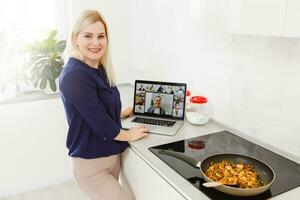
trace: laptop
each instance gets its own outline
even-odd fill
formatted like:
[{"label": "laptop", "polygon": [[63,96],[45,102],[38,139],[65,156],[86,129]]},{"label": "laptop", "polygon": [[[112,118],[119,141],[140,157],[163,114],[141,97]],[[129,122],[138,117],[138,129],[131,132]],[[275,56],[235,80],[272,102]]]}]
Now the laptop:
[{"label": "laptop", "polygon": [[165,135],[175,135],[179,129],[183,125],[184,119],[185,111],[186,89],[187,87],[185,83],[179,83],[165,82],[142,80],[136,80],[134,89],[133,110],[133,116],[122,121],[122,127],[125,129],[129,129],[136,125],[141,124],[148,128],[150,133],[153,133]]}]

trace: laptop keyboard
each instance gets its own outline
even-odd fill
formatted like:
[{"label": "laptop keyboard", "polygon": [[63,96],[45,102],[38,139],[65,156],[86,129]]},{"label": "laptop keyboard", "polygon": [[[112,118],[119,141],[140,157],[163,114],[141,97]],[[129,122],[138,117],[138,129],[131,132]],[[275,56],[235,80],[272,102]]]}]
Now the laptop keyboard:
[{"label": "laptop keyboard", "polygon": [[141,123],[155,125],[167,127],[171,127],[177,122],[165,120],[153,119],[146,118],[140,117],[135,117],[132,121],[132,122]]}]

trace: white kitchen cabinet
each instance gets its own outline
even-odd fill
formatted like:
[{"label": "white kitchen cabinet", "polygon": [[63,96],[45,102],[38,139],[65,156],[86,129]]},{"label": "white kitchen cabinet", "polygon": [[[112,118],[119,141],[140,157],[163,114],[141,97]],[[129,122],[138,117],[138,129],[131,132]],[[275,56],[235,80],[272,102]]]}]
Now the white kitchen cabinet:
[{"label": "white kitchen cabinet", "polygon": [[210,32],[214,33],[223,32],[227,32],[228,30],[228,20],[229,14],[228,16],[229,6],[229,0],[189,0],[188,13],[188,24],[189,28],[195,31],[204,32]]},{"label": "white kitchen cabinet", "polygon": [[272,36],[283,36],[285,28],[285,17],[287,0],[230,0],[229,19],[229,27],[230,33],[239,34],[259,35]]},{"label": "white kitchen cabinet", "polygon": [[130,190],[133,192],[134,199],[139,200],[156,200],[163,199],[182,200],[186,199],[176,190],[170,185],[156,172],[141,158],[132,150],[129,147],[122,155],[122,174],[126,177],[127,181],[122,181],[125,189]]},{"label": "white kitchen cabinet", "polygon": [[286,29],[285,36],[292,37],[300,37],[300,23],[299,25],[300,19],[300,0],[288,0],[287,8],[286,25]]},{"label": "white kitchen cabinet", "polygon": [[285,31],[285,21],[287,0],[190,0],[189,2],[188,23],[192,30],[196,30],[202,32],[213,32],[237,34],[253,35],[276,36],[283,36]]}]

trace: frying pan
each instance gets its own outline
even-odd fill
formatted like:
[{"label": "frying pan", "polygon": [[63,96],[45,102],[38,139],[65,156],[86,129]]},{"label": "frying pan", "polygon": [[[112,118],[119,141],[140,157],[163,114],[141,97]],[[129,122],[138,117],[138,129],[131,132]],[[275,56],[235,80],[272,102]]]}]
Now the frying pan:
[{"label": "frying pan", "polygon": [[194,167],[200,168],[200,172],[206,182],[214,182],[203,173],[208,169],[211,163],[217,163],[226,160],[230,162],[237,163],[251,164],[255,170],[258,174],[265,185],[260,187],[256,188],[247,189],[224,185],[220,185],[213,188],[224,193],[236,196],[252,196],[260,194],[264,192],[270,188],[275,179],[275,174],[271,167],[259,160],[248,156],[236,154],[219,154],[207,157],[200,162],[192,158],[181,153],[169,150],[160,150],[159,153],[175,157],[181,160],[186,162]]}]

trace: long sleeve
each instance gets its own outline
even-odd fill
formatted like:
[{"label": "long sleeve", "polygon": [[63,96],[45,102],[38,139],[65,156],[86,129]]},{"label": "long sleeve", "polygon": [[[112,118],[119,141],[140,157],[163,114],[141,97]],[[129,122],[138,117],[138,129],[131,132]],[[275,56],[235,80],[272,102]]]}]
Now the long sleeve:
[{"label": "long sleeve", "polygon": [[100,137],[104,140],[113,140],[117,136],[120,131],[120,127],[111,117],[107,112],[102,100],[99,96],[97,92],[97,85],[87,72],[75,70],[64,76],[61,82],[60,87],[62,97],[71,103],[83,117],[87,122],[92,129],[94,134]]}]

